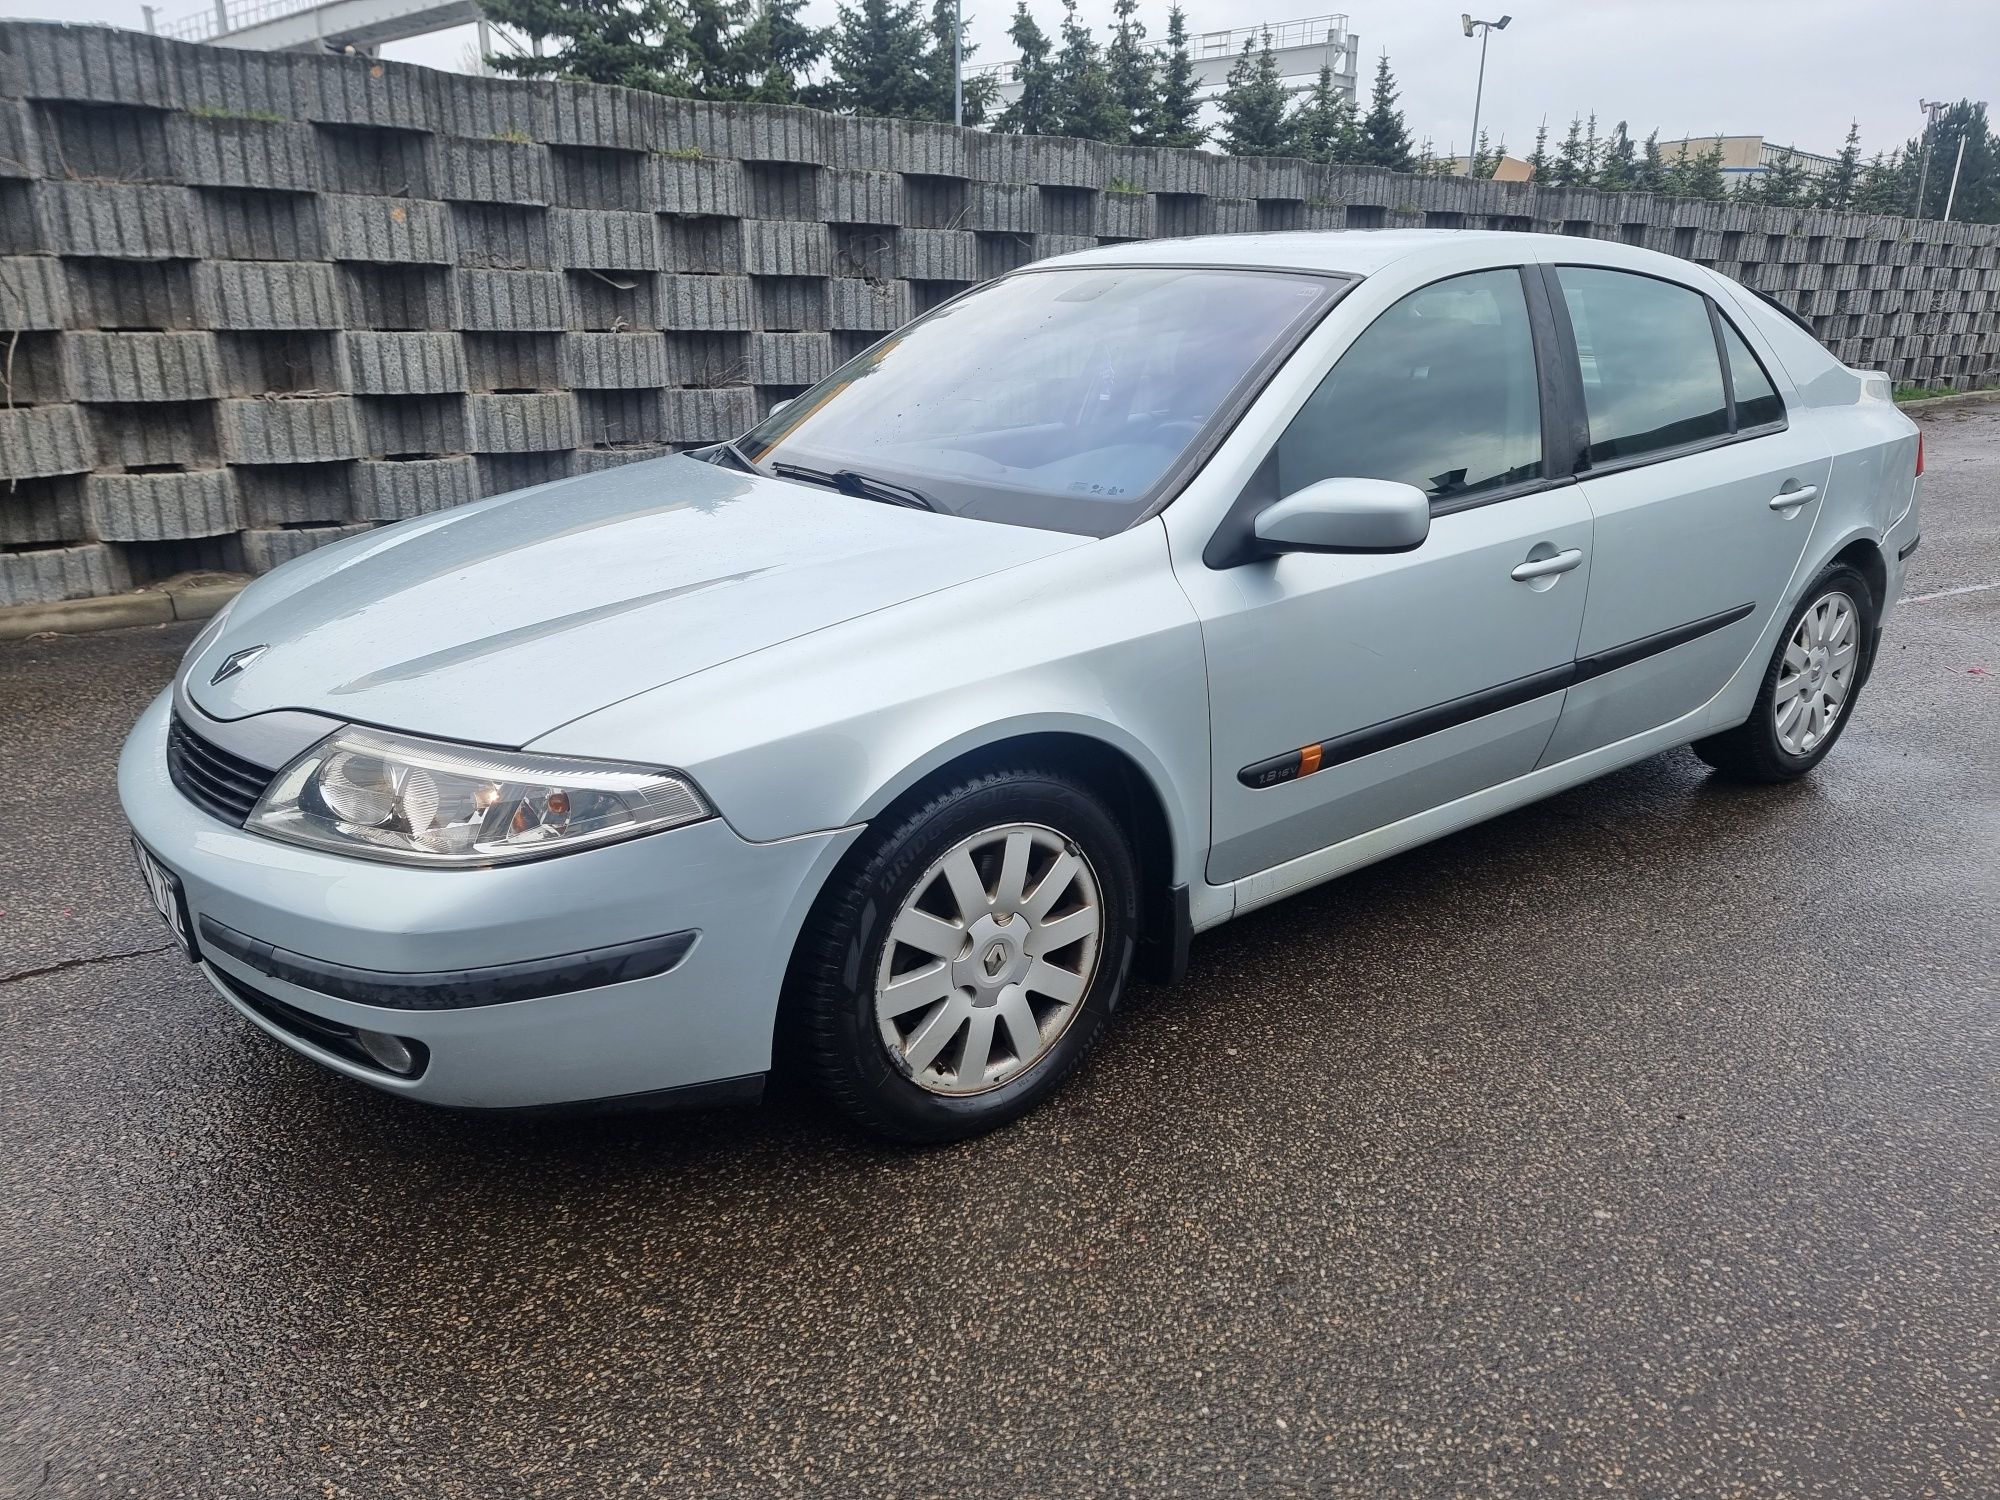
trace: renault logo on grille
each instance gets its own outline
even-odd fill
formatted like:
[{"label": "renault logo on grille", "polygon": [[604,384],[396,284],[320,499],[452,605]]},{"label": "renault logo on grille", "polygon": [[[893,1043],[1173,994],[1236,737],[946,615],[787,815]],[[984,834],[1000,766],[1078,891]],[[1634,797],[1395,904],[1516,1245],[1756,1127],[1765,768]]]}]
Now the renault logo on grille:
[{"label": "renault logo on grille", "polygon": [[224,660],[211,677],[211,684],[217,684],[246,670],[268,650],[268,646],[260,644],[234,652]]}]

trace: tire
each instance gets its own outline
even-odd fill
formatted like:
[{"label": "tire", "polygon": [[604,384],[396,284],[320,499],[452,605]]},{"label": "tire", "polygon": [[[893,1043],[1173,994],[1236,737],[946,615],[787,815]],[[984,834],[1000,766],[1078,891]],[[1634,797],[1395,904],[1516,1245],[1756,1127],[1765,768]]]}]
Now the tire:
[{"label": "tire", "polygon": [[[1777,783],[1807,775],[1830,751],[1847,724],[1867,673],[1877,608],[1865,576],[1847,564],[1833,564],[1816,576],[1787,620],[1748,719],[1736,727],[1693,743],[1694,753],[1721,773],[1750,783]],[[1801,701],[1823,704],[1834,699],[1815,733],[1813,714]],[[1823,642],[1814,639],[1815,633],[1829,633],[1839,638]]]},{"label": "tire", "polygon": [[[813,906],[793,964],[784,1013],[790,1047],[821,1094],[863,1131],[905,1143],[938,1143],[971,1137],[1013,1120],[1045,1101],[1080,1063],[1109,1022],[1127,977],[1138,931],[1136,862],[1125,831],[1093,793],[1059,771],[1026,763],[966,774],[889,811],[842,862]],[[982,1036],[988,1049],[982,1064],[970,1059]]]}]

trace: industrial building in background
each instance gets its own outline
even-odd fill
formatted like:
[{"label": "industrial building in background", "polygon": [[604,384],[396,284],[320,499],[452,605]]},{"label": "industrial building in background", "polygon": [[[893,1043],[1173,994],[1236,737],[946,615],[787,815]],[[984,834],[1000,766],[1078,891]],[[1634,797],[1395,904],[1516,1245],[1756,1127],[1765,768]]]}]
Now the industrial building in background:
[{"label": "industrial building in background", "polygon": [[1788,159],[1793,162],[1807,179],[1817,180],[1834,169],[1836,157],[1774,144],[1761,135],[1709,135],[1658,142],[1661,155],[1666,162],[1674,162],[1684,152],[1692,159],[1719,146],[1722,154],[1721,171],[1732,188],[1763,176]]}]

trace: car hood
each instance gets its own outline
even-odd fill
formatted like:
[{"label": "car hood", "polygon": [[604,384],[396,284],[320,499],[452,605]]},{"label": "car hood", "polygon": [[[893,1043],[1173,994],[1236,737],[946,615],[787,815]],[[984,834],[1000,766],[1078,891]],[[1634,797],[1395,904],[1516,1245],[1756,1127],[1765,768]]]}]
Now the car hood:
[{"label": "car hood", "polygon": [[[349,539],[305,556],[250,586],[186,666],[185,690],[200,710],[222,720],[291,708],[444,738],[515,747],[613,702],[779,642],[1085,543],[1082,537],[927,513],[672,457],[551,484]],[[231,657],[259,647],[249,665],[215,679]]]}]

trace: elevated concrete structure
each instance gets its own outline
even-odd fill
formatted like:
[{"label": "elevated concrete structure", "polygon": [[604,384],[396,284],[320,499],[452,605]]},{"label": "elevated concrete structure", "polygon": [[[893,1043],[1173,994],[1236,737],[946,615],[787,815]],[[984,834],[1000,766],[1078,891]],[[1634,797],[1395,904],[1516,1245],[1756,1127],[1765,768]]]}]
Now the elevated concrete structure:
[{"label": "elevated concrete structure", "polygon": [[233,0],[215,0],[214,6],[163,27],[160,33],[176,39],[261,51],[369,51],[383,44],[473,23],[482,17],[476,0]]}]

